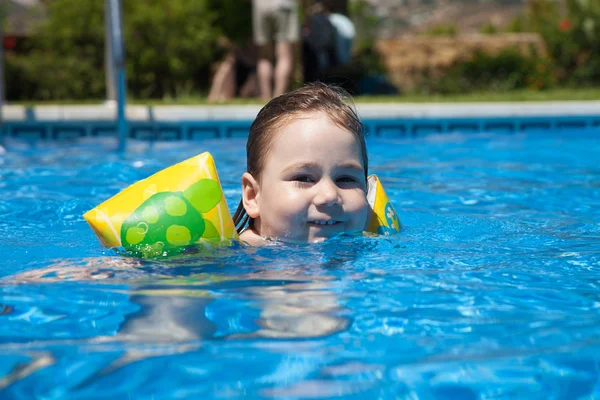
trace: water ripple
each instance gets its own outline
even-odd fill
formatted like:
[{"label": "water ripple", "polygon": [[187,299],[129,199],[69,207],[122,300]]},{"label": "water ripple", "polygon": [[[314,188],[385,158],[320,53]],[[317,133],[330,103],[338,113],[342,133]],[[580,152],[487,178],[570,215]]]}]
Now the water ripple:
[{"label": "water ripple", "polygon": [[239,177],[245,168],[243,140],[180,143],[136,143],[127,154],[108,153],[88,142],[68,149],[46,144],[36,149],[10,149],[0,156],[0,253],[3,257],[0,280],[0,398],[17,398],[174,397],[405,398],[443,399],[522,398],[594,398],[600,396],[600,193],[596,138],[573,132],[568,141],[560,135],[443,135],[407,140],[368,139],[372,170],[380,176],[406,228],[400,235],[381,237],[340,237],[319,245],[279,245],[260,248],[233,247],[204,253],[192,248],[179,258],[140,261],[103,249],[82,218],[84,212],[130,184],[180,160],[209,149],[214,154],[230,208],[236,206],[240,196]]}]

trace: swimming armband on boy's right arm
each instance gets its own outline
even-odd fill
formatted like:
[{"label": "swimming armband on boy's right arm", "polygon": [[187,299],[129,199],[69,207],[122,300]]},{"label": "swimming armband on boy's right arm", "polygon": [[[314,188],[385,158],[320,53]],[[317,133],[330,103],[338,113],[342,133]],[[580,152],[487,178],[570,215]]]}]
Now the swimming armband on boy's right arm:
[{"label": "swimming armband on boy's right arm", "polygon": [[106,247],[122,247],[135,256],[148,257],[179,254],[186,246],[195,244],[218,245],[229,244],[238,238],[219,180],[213,158],[210,153],[206,152],[160,171],[146,179],[140,180],[83,215],[86,220]]},{"label": "swimming armband on boy's right arm", "polygon": [[370,213],[366,224],[365,231],[378,234],[387,235],[400,232],[402,228],[402,225],[395,210],[386,194],[380,181],[375,174],[368,177],[368,187],[367,198],[370,209]]}]

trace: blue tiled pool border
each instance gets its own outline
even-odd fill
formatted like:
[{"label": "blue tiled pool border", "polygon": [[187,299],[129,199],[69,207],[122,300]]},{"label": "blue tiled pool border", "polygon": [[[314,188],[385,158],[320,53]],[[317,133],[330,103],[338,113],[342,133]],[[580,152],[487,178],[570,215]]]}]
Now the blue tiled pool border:
[{"label": "blue tiled pool border", "polygon": [[[510,134],[534,131],[538,132],[579,129],[588,129],[600,131],[600,115],[579,116],[499,117],[458,118],[395,118],[375,119],[367,118],[363,120],[369,135],[379,137],[416,137],[429,134],[500,132]],[[181,121],[130,121],[128,125],[130,138],[142,140],[193,140],[238,137],[247,136],[252,120],[217,120],[203,121],[183,120]],[[5,121],[3,125],[3,135],[7,138],[20,138],[30,140],[65,140],[85,137],[116,136],[116,122],[107,120],[33,121]]]}]

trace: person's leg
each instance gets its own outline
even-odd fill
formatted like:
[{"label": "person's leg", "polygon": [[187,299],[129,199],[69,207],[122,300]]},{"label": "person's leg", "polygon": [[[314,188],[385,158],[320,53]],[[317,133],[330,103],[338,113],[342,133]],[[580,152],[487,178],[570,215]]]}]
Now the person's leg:
[{"label": "person's leg", "polygon": [[260,46],[258,50],[257,74],[259,87],[259,91],[261,99],[266,100],[271,100],[273,93],[272,87],[273,73],[273,66],[269,56],[269,52],[266,46]]},{"label": "person's leg", "polygon": [[272,35],[272,22],[269,16],[272,11],[270,0],[261,1],[253,0],[253,36],[254,42],[257,47],[257,53],[258,55],[256,68],[260,98],[264,100],[270,100],[272,96],[273,65],[271,61],[272,57],[269,44],[270,44]]},{"label": "person's leg", "polygon": [[230,100],[236,96],[236,92],[237,82],[235,74],[235,64],[231,64],[229,70],[222,87],[220,97],[220,101]]},{"label": "person's leg", "polygon": [[276,97],[284,93],[288,90],[289,84],[293,69],[294,51],[294,44],[288,41],[283,41],[276,44],[276,55],[275,78],[275,87],[273,95]]},{"label": "person's leg", "polygon": [[218,68],[215,74],[208,97],[208,102],[216,102],[226,100],[234,97],[236,84],[236,79],[234,71],[235,61],[234,56],[228,55]]},{"label": "person's leg", "polygon": [[257,76],[255,70],[250,73],[240,89],[239,95],[243,98],[250,98],[259,96],[258,81]]},{"label": "person's leg", "polygon": [[277,28],[275,52],[276,58],[276,62],[274,74],[275,76],[275,86],[273,95],[276,97],[284,93],[288,90],[291,76],[293,71],[295,45],[299,40],[299,34],[298,7],[296,2],[296,6],[283,7],[279,8],[275,15]]}]

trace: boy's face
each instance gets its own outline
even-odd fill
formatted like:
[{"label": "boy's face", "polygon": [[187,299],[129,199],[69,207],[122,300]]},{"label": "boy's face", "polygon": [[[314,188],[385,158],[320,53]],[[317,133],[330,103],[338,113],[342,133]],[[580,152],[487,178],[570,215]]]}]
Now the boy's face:
[{"label": "boy's face", "polygon": [[323,113],[314,113],[305,118],[296,119],[284,126],[277,135],[270,153],[266,159],[258,187],[256,201],[258,212],[255,225],[261,236],[306,242],[318,242],[342,232],[359,232],[363,230],[366,222],[368,210],[365,175],[359,144],[353,134],[335,124]]}]

